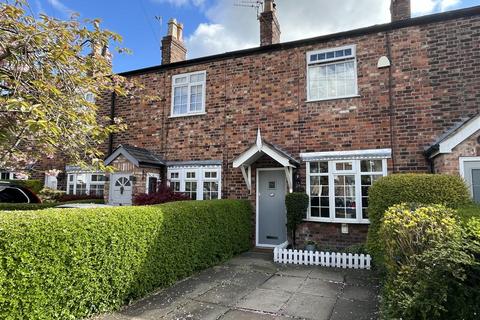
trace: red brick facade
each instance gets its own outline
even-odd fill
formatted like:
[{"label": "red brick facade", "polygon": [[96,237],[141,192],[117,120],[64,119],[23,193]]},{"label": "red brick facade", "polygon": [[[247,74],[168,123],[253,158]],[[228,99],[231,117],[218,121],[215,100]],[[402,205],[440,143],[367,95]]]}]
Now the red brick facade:
[{"label": "red brick facade", "polygon": [[[418,18],[352,32],[260,48],[130,72],[123,74],[140,82],[144,87],[142,94],[161,96],[157,101],[145,101],[141,95],[133,98],[117,97],[114,104],[115,116],[123,118],[129,126],[128,130],[112,137],[113,147],[126,143],[151,150],[169,161],[222,160],[222,197],[248,199],[255,203],[255,187],[250,195],[240,170],[232,168],[232,161],[253,143],[259,127],[264,139],[281,148],[296,158],[303,152],[339,151],[390,148],[393,156],[389,161],[389,172],[430,172],[430,164],[423,151],[440,135],[465,117],[472,116],[480,111],[480,7],[459,12],[443,14],[430,18]],[[355,44],[358,79],[358,97],[314,102],[307,101],[307,52]],[[206,71],[206,114],[171,118],[172,76],[195,71]],[[307,222],[301,228],[302,234],[332,246],[345,246],[363,241],[366,236],[367,225],[350,225],[349,234],[340,234],[340,224]],[[381,56],[390,57],[391,67],[378,69],[377,62]],[[297,170],[300,187],[305,187],[305,162]],[[277,166],[269,160],[262,159],[251,168]],[[102,99],[104,114],[111,114],[111,99]],[[251,184],[255,186],[255,174]]]}]

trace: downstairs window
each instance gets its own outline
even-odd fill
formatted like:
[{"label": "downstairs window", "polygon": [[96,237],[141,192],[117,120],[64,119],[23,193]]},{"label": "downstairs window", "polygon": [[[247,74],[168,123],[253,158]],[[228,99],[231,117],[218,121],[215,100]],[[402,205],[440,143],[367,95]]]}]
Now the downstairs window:
[{"label": "downstairs window", "polygon": [[189,195],[192,200],[200,200],[221,199],[221,168],[217,166],[215,167],[194,167],[176,168],[178,167],[168,168],[168,177],[170,186],[174,192],[180,192]]},{"label": "downstairs window", "polygon": [[368,223],[368,191],[373,182],[387,174],[387,164],[386,159],[369,159],[367,160],[345,160],[323,161],[307,162],[307,179],[306,183],[310,201],[309,209],[307,215],[307,220],[329,222]]}]

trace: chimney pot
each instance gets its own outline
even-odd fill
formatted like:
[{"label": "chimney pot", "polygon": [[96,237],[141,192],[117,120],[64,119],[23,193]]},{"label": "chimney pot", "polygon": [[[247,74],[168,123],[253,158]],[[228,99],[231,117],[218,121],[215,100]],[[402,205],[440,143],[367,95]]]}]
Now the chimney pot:
[{"label": "chimney pot", "polygon": [[411,0],[391,0],[390,13],[391,11],[391,22],[403,20],[411,18]]},{"label": "chimney pot", "polygon": [[168,23],[168,31],[166,36],[162,40],[162,64],[167,64],[180,61],[184,61],[186,58],[186,54],[187,50],[183,41],[183,24],[176,21],[178,20],[171,18]]}]

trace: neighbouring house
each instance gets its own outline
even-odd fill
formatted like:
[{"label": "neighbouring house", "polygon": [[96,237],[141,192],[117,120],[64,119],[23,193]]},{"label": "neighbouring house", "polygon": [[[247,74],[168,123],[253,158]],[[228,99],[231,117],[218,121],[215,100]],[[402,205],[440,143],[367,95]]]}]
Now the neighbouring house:
[{"label": "neighbouring house", "polygon": [[[300,228],[301,237],[317,241],[320,245],[342,247],[365,241],[368,227],[368,189],[375,180],[390,173],[403,172],[446,172],[464,176],[476,201],[480,200],[480,6],[421,17],[410,18],[410,0],[391,0],[392,22],[354,30],[291,42],[280,42],[280,24],[276,16],[277,8],[273,0],[265,0],[260,19],[260,47],[187,60],[187,50],[182,38],[183,25],[172,19],[169,23],[168,34],[162,39],[162,65],[121,73],[143,84],[143,94],[160,96],[158,100],[118,97],[112,94],[95,98],[103,114],[123,118],[129,127],[127,131],[111,136],[105,148],[108,155],[106,162],[117,169],[113,174],[86,172],[74,167],[60,167],[66,171],[57,184],[69,193],[105,195],[107,202],[117,205],[130,205],[135,194],[154,191],[158,181],[167,181],[175,191],[187,193],[193,199],[239,198],[250,199],[254,207],[255,245],[268,248],[286,241],[284,197],[288,192],[304,190],[310,195],[310,205],[305,221]],[[59,167],[51,162],[45,169]]]}]

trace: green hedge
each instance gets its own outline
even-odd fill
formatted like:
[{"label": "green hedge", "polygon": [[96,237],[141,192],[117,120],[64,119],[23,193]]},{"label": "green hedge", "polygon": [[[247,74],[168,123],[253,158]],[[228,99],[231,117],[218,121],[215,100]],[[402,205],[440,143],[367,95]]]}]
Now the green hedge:
[{"label": "green hedge", "polygon": [[156,206],[85,209],[49,209],[41,211],[0,213],[0,319],[69,319],[82,318],[94,313],[115,309],[132,299],[140,297],[158,287],[166,286],[197,271],[221,262],[250,248],[251,208],[248,202],[231,200],[214,200],[210,201],[188,201],[169,203]]},{"label": "green hedge", "polygon": [[4,182],[8,182],[14,184],[25,187],[29,189],[35,193],[37,193],[41,190],[43,189],[44,185],[42,181],[40,180],[30,179],[32,180],[0,180],[0,181]]},{"label": "green hedge", "polygon": [[478,319],[480,312],[480,214],[476,217],[472,216],[466,220],[460,219],[458,213],[454,210],[441,205],[434,205],[419,207],[404,204],[391,207],[385,213],[379,233],[385,256],[386,276],[382,293],[382,314],[385,319],[426,320],[471,320]]},{"label": "green hedge", "polygon": [[384,213],[391,206],[402,203],[437,204],[443,204],[451,208],[456,208],[471,203],[470,194],[464,182],[459,176],[436,174],[396,174],[384,177],[375,182],[369,190],[369,204],[368,208],[370,224],[368,234],[367,247],[377,266],[382,268],[383,262],[382,244],[380,239],[378,233]]},{"label": "green hedge", "polygon": [[0,203],[0,210],[7,211],[16,211],[25,210],[23,211],[40,210],[55,207],[59,205],[73,203],[85,203],[104,204],[104,199],[85,199],[87,200],[82,200],[62,202],[55,202],[33,203]]}]

